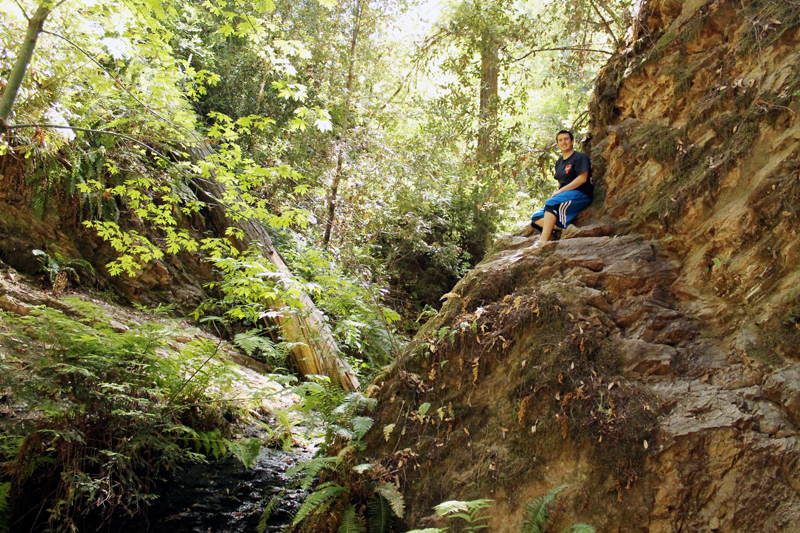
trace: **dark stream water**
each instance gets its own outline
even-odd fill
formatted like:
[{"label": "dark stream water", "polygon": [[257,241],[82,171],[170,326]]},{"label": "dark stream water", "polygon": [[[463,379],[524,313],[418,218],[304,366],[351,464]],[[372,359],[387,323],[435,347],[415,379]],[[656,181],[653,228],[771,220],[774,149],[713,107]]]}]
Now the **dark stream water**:
[{"label": "dark stream water", "polygon": [[308,492],[295,487],[285,472],[299,462],[309,460],[313,455],[313,449],[293,449],[289,453],[264,447],[253,469],[247,469],[237,460],[230,458],[206,464],[194,465],[179,472],[157,488],[158,497],[150,508],[147,521],[127,524],[116,524],[120,528],[113,530],[134,533],[255,533],[263,511],[275,494],[280,495],[280,500],[267,521],[265,532],[277,532],[289,524]]}]

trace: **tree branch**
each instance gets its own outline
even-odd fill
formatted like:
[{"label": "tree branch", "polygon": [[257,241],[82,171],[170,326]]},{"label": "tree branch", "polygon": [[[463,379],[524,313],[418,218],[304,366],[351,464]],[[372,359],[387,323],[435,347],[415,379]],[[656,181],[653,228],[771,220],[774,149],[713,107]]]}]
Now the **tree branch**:
[{"label": "tree branch", "polygon": [[556,47],[554,48],[548,48],[538,49],[532,50],[522,56],[518,58],[513,59],[512,62],[517,62],[522,60],[533,54],[540,52],[555,51],[580,51],[613,55],[613,52],[602,50],[588,48],[576,47]]},{"label": "tree branch", "polygon": [[601,12],[594,0],[589,0],[589,2],[595,12],[600,19],[602,23],[609,35],[614,41],[615,45],[619,45],[620,41],[614,33],[610,26],[610,25]]},{"label": "tree branch", "polygon": [[8,125],[6,129],[40,128],[63,129],[67,129],[86,132],[104,134],[120,137],[139,145],[152,152],[159,157],[168,162],[173,162],[159,151],[145,143],[127,135],[107,130],[98,130],[66,125],[42,124],[15,124],[13,125]]},{"label": "tree branch", "polygon": [[18,6],[27,22],[30,22],[30,17],[28,16],[26,11],[24,7],[19,0],[14,0],[17,6]]}]

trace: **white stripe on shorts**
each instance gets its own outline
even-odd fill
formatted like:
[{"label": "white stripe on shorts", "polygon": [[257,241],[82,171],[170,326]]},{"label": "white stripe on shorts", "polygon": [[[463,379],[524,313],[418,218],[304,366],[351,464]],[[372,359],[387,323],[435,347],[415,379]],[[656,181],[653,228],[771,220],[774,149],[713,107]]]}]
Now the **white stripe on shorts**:
[{"label": "white stripe on shorts", "polygon": [[571,200],[561,204],[559,208],[559,219],[563,227],[566,227],[567,223],[567,209],[571,204]]}]

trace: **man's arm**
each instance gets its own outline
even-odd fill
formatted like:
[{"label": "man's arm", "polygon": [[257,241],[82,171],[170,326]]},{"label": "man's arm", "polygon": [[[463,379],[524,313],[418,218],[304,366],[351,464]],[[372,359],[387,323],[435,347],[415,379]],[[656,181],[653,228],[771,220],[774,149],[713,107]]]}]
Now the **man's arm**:
[{"label": "man's arm", "polygon": [[551,197],[564,192],[575,189],[587,182],[588,178],[588,170],[581,174],[576,177],[573,181],[563,187],[558,189],[551,194]]}]

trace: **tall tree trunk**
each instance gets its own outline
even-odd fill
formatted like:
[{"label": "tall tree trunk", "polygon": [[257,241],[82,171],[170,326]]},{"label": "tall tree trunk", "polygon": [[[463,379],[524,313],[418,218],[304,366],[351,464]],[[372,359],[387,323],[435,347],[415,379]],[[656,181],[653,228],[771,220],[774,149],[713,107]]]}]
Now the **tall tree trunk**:
[{"label": "tall tree trunk", "polygon": [[494,167],[499,159],[495,137],[498,120],[499,54],[499,45],[490,28],[485,28],[482,33],[481,40],[481,68],[479,117],[480,121],[478,133],[477,162],[481,171],[486,171],[488,167]]},{"label": "tall tree trunk", "polygon": [[[309,296],[302,294],[298,296],[304,307],[304,312],[281,316],[277,320],[285,340],[291,343],[296,343],[291,352],[294,363],[303,375],[327,375],[335,383],[339,383],[344,390],[349,392],[358,389],[359,383],[352,368],[343,358],[331,331],[323,316]],[[215,180],[212,175],[210,179],[195,182],[203,201],[207,202],[212,223],[219,234],[224,235],[227,227],[235,227],[242,230],[244,237],[235,241],[236,247],[243,251],[252,245],[258,246],[264,256],[270,260],[282,274],[288,277],[293,276],[262,224],[258,220],[244,219],[234,222],[227,215],[224,202],[225,190],[224,186]],[[211,154],[209,147],[201,144],[201,148],[189,148],[192,159],[196,161]],[[276,302],[275,308],[282,307],[281,302]]]},{"label": "tall tree trunk", "polygon": [[481,30],[480,52],[481,56],[481,73],[479,99],[479,122],[476,156],[476,169],[479,186],[472,199],[474,203],[473,211],[472,232],[465,249],[476,261],[483,257],[490,242],[490,238],[496,229],[497,207],[490,207],[495,188],[496,170],[499,159],[499,152],[495,136],[498,124],[499,51],[499,44],[489,24]]},{"label": "tall tree trunk", "polygon": [[343,159],[347,141],[351,100],[353,86],[356,51],[360,26],[363,0],[357,0],[354,10],[353,19],[353,27],[349,55],[348,73],[342,124],[342,132],[340,138],[336,169],[330,192],[327,199],[327,220],[323,240],[323,246],[327,247],[330,241],[332,229],[335,221],[336,200],[343,173]]},{"label": "tall tree trunk", "polygon": [[43,2],[38,7],[34,15],[29,20],[25,38],[21,46],[19,54],[11,72],[0,102],[0,133],[5,133],[7,129],[7,120],[10,115],[16,97],[34,52],[39,35],[42,31],[45,20],[52,9],[52,4]]}]

